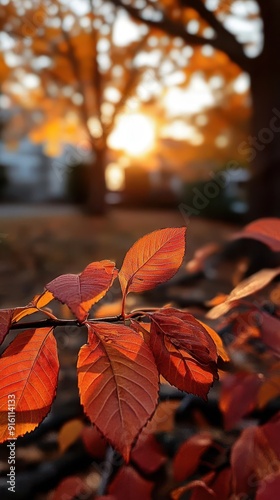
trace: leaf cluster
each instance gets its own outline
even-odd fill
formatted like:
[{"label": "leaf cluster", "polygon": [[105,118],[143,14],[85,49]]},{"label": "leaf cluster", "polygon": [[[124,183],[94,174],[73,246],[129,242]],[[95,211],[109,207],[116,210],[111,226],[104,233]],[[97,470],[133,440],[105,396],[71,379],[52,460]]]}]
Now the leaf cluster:
[{"label": "leaf cluster", "polygon": [[[0,359],[0,367],[3,374],[0,385],[0,402],[1,406],[0,441],[8,440],[10,436],[7,426],[8,394],[15,394],[16,428],[14,438],[34,430],[48,413],[56,393],[59,365],[56,342],[53,331],[62,322],[46,307],[53,298],[67,305],[76,318],[76,324],[87,327],[89,341],[80,350],[77,363],[78,383],[81,403],[90,420],[127,462],[137,437],[154,413],[158,404],[159,381],[160,373],[171,384],[182,390],[205,398],[214,380],[218,378],[217,367],[219,341],[215,332],[209,330],[189,313],[172,307],[126,312],[126,298],[129,293],[147,291],[171,278],[181,265],[185,251],[185,227],[160,230],[145,236],[133,245],[127,253],[120,271],[116,269],[115,264],[107,260],[91,263],[79,274],[66,274],[58,277],[46,285],[45,291],[26,306],[1,311],[1,341],[9,331],[17,326],[24,328],[24,323],[18,323],[25,317],[41,311],[48,319],[30,329],[32,323],[11,342]],[[89,315],[90,308],[105,296],[117,277],[123,294],[120,313],[114,317],[90,320]]]}]

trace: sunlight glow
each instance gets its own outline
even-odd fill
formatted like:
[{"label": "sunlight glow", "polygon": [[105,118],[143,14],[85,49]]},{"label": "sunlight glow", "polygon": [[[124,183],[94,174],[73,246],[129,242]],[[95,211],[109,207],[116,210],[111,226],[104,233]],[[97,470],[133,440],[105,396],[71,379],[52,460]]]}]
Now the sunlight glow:
[{"label": "sunlight glow", "polygon": [[189,115],[197,113],[201,111],[205,108],[213,106],[214,102],[214,98],[210,88],[199,74],[194,74],[191,79],[189,85],[185,90],[177,87],[172,87],[167,91],[164,99],[164,103],[169,117],[182,116],[182,114],[189,114]]},{"label": "sunlight glow", "polygon": [[151,119],[140,113],[136,113],[128,115],[122,115],[118,121],[115,129],[110,136],[108,140],[108,143],[111,148],[125,151],[128,155],[133,156],[143,155],[150,151],[153,148],[155,140],[155,126]]},{"label": "sunlight glow", "polygon": [[113,36],[112,40],[114,45],[121,47],[127,46],[128,44],[139,40],[139,30],[137,25],[131,21],[126,13],[122,11],[118,14],[117,18],[117,22],[113,25]]},{"label": "sunlight glow", "polygon": [[105,174],[106,184],[108,189],[114,191],[120,191],[124,189],[125,177],[124,171],[122,167],[116,163],[110,163],[106,168]]},{"label": "sunlight glow", "polygon": [[180,120],[175,120],[175,121],[166,126],[162,128],[162,131],[161,136],[176,140],[188,140],[193,139],[193,137],[197,135],[197,129],[194,127],[185,123],[184,121]]}]

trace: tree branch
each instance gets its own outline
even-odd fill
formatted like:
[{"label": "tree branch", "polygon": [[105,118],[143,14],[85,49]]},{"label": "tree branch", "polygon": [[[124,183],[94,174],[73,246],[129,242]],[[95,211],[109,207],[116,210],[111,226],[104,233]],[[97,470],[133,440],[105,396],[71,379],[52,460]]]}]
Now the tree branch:
[{"label": "tree branch", "polygon": [[[190,7],[197,11],[202,18],[215,30],[216,34],[216,48],[226,53],[230,57],[232,61],[236,63],[240,66],[245,69],[248,63],[248,58],[245,56],[242,45],[236,40],[235,36],[228,31],[219,20],[215,14],[211,11],[207,9],[204,3],[200,0],[181,0],[181,3],[183,6]],[[212,39],[208,43],[212,44]]]},{"label": "tree branch", "polygon": [[186,31],[185,27],[182,23],[178,23],[166,17],[164,13],[161,10],[162,18],[159,22],[152,19],[146,19],[141,16],[141,10],[138,9],[122,2],[122,0],[112,0],[112,3],[117,7],[122,8],[130,14],[135,20],[154,28],[161,30],[166,33],[172,36],[180,37],[189,44],[194,45],[202,45],[209,42],[203,37],[195,35],[190,34]]},{"label": "tree branch", "polygon": [[[84,323],[80,323],[79,321],[75,319],[71,320],[67,320],[49,318],[45,320],[32,321],[34,322],[15,323],[10,326],[9,330],[29,329],[33,329],[51,327],[65,326],[80,327],[84,327],[85,325]],[[118,315],[116,316],[100,318],[96,318],[87,320],[87,323],[105,322],[110,323],[118,323],[124,320],[123,315]]]},{"label": "tree branch", "polygon": [[150,19],[143,18],[141,14],[141,10],[129,5],[123,3],[122,0],[112,0],[115,6],[122,8],[128,12],[134,19],[147,25],[161,30],[170,35],[182,38],[187,44],[198,46],[208,44],[212,46],[216,49],[225,52],[230,58],[234,62],[243,69],[246,69],[249,63],[248,59],[245,55],[241,44],[237,41],[233,35],[226,30],[212,12],[208,10],[200,0],[181,0],[185,7],[191,7],[199,13],[203,19],[207,21],[212,28],[216,31],[216,38],[210,39],[206,39],[205,37],[188,33],[185,26],[182,22],[172,20],[165,15],[163,11],[156,11],[161,13],[161,20],[157,21]]}]

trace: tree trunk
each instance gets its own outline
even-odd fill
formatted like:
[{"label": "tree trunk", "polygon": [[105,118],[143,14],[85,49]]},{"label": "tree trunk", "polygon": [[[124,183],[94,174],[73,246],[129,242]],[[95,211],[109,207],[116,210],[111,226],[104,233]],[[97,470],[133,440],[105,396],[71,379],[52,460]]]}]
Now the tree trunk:
[{"label": "tree trunk", "polygon": [[94,150],[95,156],[94,161],[89,171],[88,193],[88,197],[86,203],[86,209],[88,214],[93,215],[104,215],[106,212],[106,183],[105,178],[106,156],[106,147]]},{"label": "tree trunk", "polygon": [[251,90],[253,113],[252,112],[251,134],[241,146],[241,151],[246,159],[251,163],[252,180],[249,186],[249,219],[252,220],[260,217],[275,216],[280,217],[280,63],[278,54],[280,39],[278,21],[276,26],[271,25],[271,30],[267,37],[265,48],[250,74],[251,80]]}]

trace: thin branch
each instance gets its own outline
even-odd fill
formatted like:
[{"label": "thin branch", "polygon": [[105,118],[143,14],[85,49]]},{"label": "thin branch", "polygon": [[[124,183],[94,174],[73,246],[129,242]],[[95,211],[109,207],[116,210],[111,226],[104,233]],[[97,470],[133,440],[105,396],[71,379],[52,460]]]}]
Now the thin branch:
[{"label": "thin branch", "polygon": [[103,471],[100,484],[98,488],[97,494],[101,496],[106,494],[106,491],[112,475],[114,468],[117,462],[121,467],[123,461],[117,460],[118,455],[117,453],[110,445],[107,449],[104,465]]},{"label": "thin branch", "polygon": [[[34,329],[50,327],[66,326],[79,327],[84,327],[85,325],[84,323],[80,323],[77,319],[69,320],[65,320],[56,318],[56,319],[49,318],[45,320],[40,320],[31,322],[15,323],[10,326],[9,330],[30,329]],[[118,323],[123,321],[124,319],[122,315],[117,315],[112,317],[96,318],[87,320],[87,323],[97,323],[101,322],[114,323]]]}]

